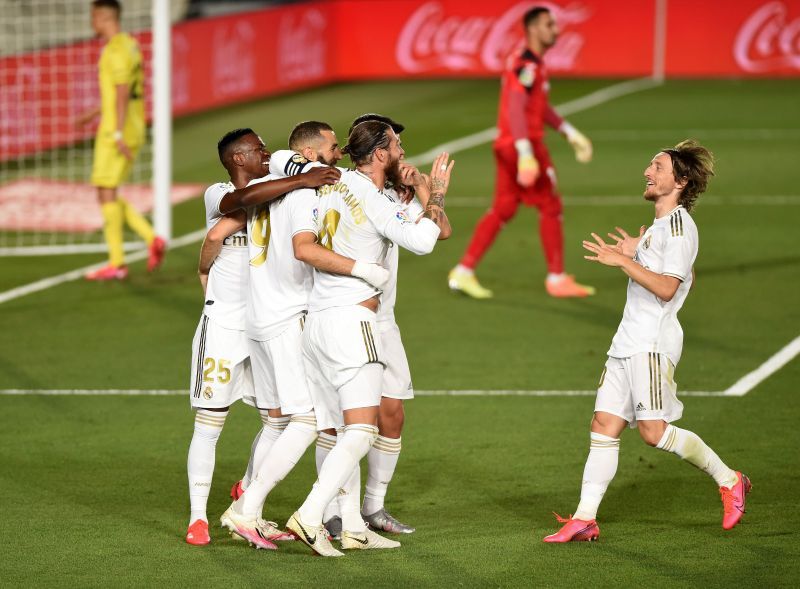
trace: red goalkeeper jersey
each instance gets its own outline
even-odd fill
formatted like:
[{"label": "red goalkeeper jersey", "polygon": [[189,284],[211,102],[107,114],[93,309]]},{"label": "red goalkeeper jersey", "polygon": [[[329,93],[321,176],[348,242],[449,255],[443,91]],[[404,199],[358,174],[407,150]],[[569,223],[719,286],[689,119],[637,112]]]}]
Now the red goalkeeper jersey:
[{"label": "red goalkeeper jersey", "polygon": [[501,92],[497,125],[499,130],[496,144],[509,144],[518,139],[526,138],[532,141],[540,141],[543,137],[545,123],[557,129],[564,121],[549,104],[549,78],[543,59],[526,47],[522,52],[510,56],[501,79]]}]

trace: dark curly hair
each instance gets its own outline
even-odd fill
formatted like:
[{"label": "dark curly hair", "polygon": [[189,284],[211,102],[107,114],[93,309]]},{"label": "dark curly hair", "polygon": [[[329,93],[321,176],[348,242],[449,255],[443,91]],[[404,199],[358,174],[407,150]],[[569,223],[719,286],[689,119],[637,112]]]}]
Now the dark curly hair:
[{"label": "dark curly hair", "polygon": [[693,209],[696,201],[701,194],[706,191],[709,179],[714,175],[714,157],[712,153],[693,139],[688,139],[681,142],[672,148],[661,150],[670,156],[672,162],[674,178],[679,182],[686,181],[685,185],[681,192],[678,202],[689,212]]}]

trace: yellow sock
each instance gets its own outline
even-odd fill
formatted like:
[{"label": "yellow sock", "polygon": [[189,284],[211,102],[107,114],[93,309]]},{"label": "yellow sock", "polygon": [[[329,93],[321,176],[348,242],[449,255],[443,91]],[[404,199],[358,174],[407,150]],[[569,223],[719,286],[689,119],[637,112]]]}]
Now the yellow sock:
[{"label": "yellow sock", "polygon": [[127,201],[119,196],[118,201],[121,206],[124,216],[125,221],[130,228],[136,233],[150,246],[155,237],[154,230],[148,221]]},{"label": "yellow sock", "polygon": [[123,234],[123,214],[122,207],[118,201],[104,203],[100,206],[104,220],[104,235],[109,251],[109,263],[113,266],[118,267],[124,265]]}]

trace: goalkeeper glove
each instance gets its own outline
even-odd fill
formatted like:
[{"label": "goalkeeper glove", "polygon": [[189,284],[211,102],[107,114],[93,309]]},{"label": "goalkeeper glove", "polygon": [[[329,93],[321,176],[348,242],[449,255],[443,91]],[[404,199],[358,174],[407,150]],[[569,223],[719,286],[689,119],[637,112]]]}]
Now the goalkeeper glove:
[{"label": "goalkeeper glove", "polygon": [[376,288],[380,289],[384,287],[390,278],[390,272],[385,268],[378,264],[374,263],[355,261],[354,265],[351,271],[351,276],[362,279]]},{"label": "goalkeeper glove", "polygon": [[513,142],[518,154],[517,165],[517,182],[523,187],[530,187],[535,183],[540,171],[539,165],[533,154],[531,142],[527,139],[519,139]]},{"label": "goalkeeper glove", "polygon": [[569,123],[565,121],[561,126],[560,130],[565,136],[567,140],[574,150],[576,159],[579,163],[587,163],[591,161],[593,154],[593,149],[590,140],[576,129]]}]

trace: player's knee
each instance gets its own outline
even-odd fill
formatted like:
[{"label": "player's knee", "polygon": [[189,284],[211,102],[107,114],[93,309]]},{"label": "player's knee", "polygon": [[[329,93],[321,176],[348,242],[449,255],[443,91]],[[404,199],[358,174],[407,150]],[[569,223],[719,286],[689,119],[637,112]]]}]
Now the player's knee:
[{"label": "player's knee", "polygon": [[504,223],[512,219],[516,214],[519,205],[517,201],[513,200],[504,200],[499,202],[495,202],[491,210],[491,212],[497,216],[502,223]]},{"label": "player's knee", "polygon": [[662,437],[667,425],[664,421],[638,421],[638,430],[643,441],[650,446],[654,447],[657,446]]},{"label": "player's knee", "polygon": [[342,446],[344,450],[352,454],[355,459],[358,460],[365,456],[378,437],[378,427],[372,425],[360,423],[345,426],[343,435],[339,437],[337,444]]},{"label": "player's knee", "polygon": [[542,217],[549,217],[553,218],[560,217],[563,213],[563,206],[560,198],[556,197],[545,199],[545,201],[539,206],[539,212]]},{"label": "player's knee", "polygon": [[396,438],[400,437],[404,423],[404,408],[402,400],[396,399],[392,399],[384,397],[381,403],[378,422],[380,435],[390,438]]}]

